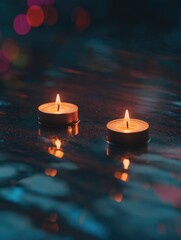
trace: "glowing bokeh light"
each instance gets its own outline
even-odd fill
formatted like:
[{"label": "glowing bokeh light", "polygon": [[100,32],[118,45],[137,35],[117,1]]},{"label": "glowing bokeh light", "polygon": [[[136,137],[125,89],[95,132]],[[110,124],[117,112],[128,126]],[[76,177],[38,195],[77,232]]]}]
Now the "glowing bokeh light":
[{"label": "glowing bokeh light", "polygon": [[18,58],[20,51],[18,44],[12,39],[6,39],[2,44],[2,48],[3,54],[4,54],[6,58],[8,58],[11,62],[16,60]]},{"label": "glowing bokeh light", "polygon": [[6,72],[9,68],[10,64],[10,62],[4,55],[2,51],[0,51],[0,73]]},{"label": "glowing bokeh light", "polygon": [[87,29],[89,26],[91,21],[90,14],[89,15],[88,11],[81,7],[77,8],[75,10],[75,24],[77,29],[81,31]]},{"label": "glowing bokeh light", "polygon": [[41,7],[40,7],[36,5],[35,5],[33,6],[32,6],[28,9],[27,14],[26,14],[29,25],[33,27],[39,27],[44,21],[44,13]]},{"label": "glowing bokeh light", "polygon": [[44,23],[49,26],[50,26],[54,25],[57,21],[58,19],[58,14],[57,9],[53,6],[45,6],[43,7],[44,15]]},{"label": "glowing bokeh light", "polygon": [[31,27],[28,22],[27,18],[25,14],[20,14],[16,16],[14,20],[13,26],[16,33],[20,35],[25,35],[30,31]]}]

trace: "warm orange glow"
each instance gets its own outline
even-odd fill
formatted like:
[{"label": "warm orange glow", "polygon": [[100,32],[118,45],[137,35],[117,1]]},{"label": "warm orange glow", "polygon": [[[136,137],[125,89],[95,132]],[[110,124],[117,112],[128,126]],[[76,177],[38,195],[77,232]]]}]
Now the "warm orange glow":
[{"label": "warm orange glow", "polygon": [[118,171],[117,171],[114,173],[114,177],[118,179],[121,179],[122,173]]},{"label": "warm orange glow", "polygon": [[52,140],[51,138],[51,142],[56,146],[49,147],[48,149],[48,153],[58,158],[62,158],[64,156],[64,152],[62,151],[61,146],[62,145],[61,140],[57,138],[53,138]]},{"label": "warm orange glow", "polygon": [[61,141],[58,139],[56,139],[55,142],[56,148],[59,149],[60,149],[61,145]]},{"label": "warm orange glow", "polygon": [[127,129],[128,127],[129,129],[130,121],[129,112],[127,109],[125,112],[124,121]]},{"label": "warm orange glow", "polygon": [[58,158],[62,158],[64,156],[64,152],[60,150],[56,150],[54,156]]},{"label": "warm orange glow", "polygon": [[121,202],[123,199],[123,195],[121,194],[117,194],[114,198],[116,202]]},{"label": "warm orange glow", "polygon": [[128,179],[128,174],[126,173],[122,173],[118,171],[117,170],[114,174],[114,176],[115,178],[126,182]]},{"label": "warm orange glow", "polygon": [[68,126],[68,130],[67,128],[68,134],[73,135],[78,135],[79,133],[79,128],[78,124],[73,125],[75,126]]},{"label": "warm orange glow", "polygon": [[124,160],[123,158],[123,162],[124,168],[126,171],[128,169],[130,164],[130,160],[125,158]]},{"label": "warm orange glow", "polygon": [[57,170],[55,169],[51,169],[49,168],[45,170],[45,174],[48,176],[52,176],[53,177],[57,175]]},{"label": "warm orange glow", "polygon": [[61,102],[60,95],[58,93],[56,96],[56,104],[61,104]]},{"label": "warm orange glow", "polygon": [[71,136],[73,132],[73,130],[72,126],[68,126],[68,132]]},{"label": "warm orange glow", "polygon": [[62,158],[64,156],[64,152],[60,149],[58,149],[55,147],[49,147],[48,149],[48,153],[58,158]]},{"label": "warm orange glow", "polygon": [[128,174],[127,173],[123,173],[121,176],[121,180],[125,182],[128,181]]}]

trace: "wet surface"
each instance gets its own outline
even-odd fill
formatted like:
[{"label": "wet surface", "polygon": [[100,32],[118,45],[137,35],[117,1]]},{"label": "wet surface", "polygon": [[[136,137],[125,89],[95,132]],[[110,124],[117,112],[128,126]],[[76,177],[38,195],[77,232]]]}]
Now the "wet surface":
[{"label": "wet surface", "polygon": [[[95,47],[90,55],[83,48],[77,62],[75,61],[76,68],[58,67],[45,61],[45,68],[38,70],[34,67],[26,70],[12,69],[2,76],[1,83],[0,116],[0,214],[0,233],[3,239],[44,239],[61,240],[80,239],[136,239],[160,239],[181,239],[181,217],[180,213],[181,205],[181,137],[180,133],[181,123],[181,107],[180,58],[174,55],[136,52],[117,48],[113,44],[103,45],[103,52],[94,54]],[[134,149],[118,148],[109,145],[105,140],[106,131],[105,126],[108,121],[123,116],[125,109],[129,109],[131,117],[147,121],[150,125],[151,142],[146,146]],[[54,100],[58,91],[61,95],[62,100],[77,104],[79,108],[80,122],[77,126],[66,129],[43,129],[37,124],[36,111],[38,105]],[[57,139],[61,141],[61,148],[57,149],[55,143]],[[63,62],[57,54],[57,59]]]}]

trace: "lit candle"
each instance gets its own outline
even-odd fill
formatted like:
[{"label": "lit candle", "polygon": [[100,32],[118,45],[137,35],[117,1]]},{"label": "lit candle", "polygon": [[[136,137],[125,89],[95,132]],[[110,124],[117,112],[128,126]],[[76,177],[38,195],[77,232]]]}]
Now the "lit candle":
[{"label": "lit candle", "polygon": [[147,143],[149,139],[149,125],[147,122],[137,119],[132,119],[129,117],[129,113],[126,109],[125,115],[123,119],[118,119],[108,122],[106,126],[107,128],[107,136],[106,138],[108,142],[113,143],[119,145],[135,145]]},{"label": "lit candle", "polygon": [[61,102],[59,94],[57,94],[55,102],[51,102],[43,104],[38,107],[38,120],[39,124],[46,126],[53,126],[51,127],[64,126],[74,124],[78,122],[79,121],[78,114],[78,106],[74,105],[75,104],[65,102]]}]

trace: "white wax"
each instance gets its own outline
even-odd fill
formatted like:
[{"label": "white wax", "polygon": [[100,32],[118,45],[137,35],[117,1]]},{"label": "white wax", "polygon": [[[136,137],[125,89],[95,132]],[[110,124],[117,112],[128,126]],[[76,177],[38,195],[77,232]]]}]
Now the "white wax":
[{"label": "white wax", "polygon": [[57,104],[54,102],[49,102],[51,103],[46,103],[39,106],[38,109],[40,111],[44,113],[51,114],[63,114],[72,113],[78,111],[78,107],[76,105],[69,103],[65,102],[61,102],[60,104],[59,111],[58,108],[58,104]]},{"label": "white wax", "polygon": [[123,133],[135,133],[144,131],[148,129],[149,128],[149,124],[147,122],[137,119],[130,119],[129,125],[127,129],[127,127],[125,123],[125,119],[117,119],[112,121],[111,121],[107,124],[107,128],[113,131]]}]

